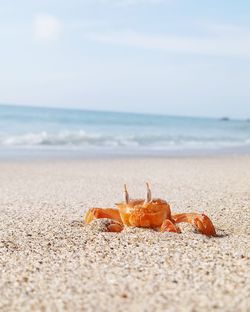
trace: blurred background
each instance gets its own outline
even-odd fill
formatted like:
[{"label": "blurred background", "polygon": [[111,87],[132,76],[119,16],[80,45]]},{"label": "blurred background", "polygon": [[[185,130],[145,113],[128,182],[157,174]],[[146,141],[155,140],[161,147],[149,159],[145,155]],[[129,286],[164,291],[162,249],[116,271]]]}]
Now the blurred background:
[{"label": "blurred background", "polygon": [[249,86],[250,64],[250,5],[248,1],[229,2],[224,0],[204,2],[177,0],[80,0],[65,1],[53,0],[0,1],[0,154],[37,153],[74,153],[78,155],[102,154],[160,154],[179,153],[250,152],[250,93]]}]

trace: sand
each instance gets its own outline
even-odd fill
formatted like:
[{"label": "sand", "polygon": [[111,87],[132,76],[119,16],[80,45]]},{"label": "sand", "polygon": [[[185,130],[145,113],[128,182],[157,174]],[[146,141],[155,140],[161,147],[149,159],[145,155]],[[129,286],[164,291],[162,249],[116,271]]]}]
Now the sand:
[{"label": "sand", "polygon": [[[90,160],[5,161],[0,162],[0,311],[250,311],[249,247],[250,195],[250,156],[220,156],[207,158],[151,158]],[[85,226],[80,222],[87,208],[93,206],[111,207],[122,198],[122,186],[126,182],[132,197],[140,197],[145,195],[144,181],[151,182],[153,195],[168,200],[174,212],[205,211],[214,221],[219,237],[209,238],[194,232],[190,225],[182,226],[183,234],[159,233],[151,230],[130,228],[119,234],[101,232],[101,226]]]}]

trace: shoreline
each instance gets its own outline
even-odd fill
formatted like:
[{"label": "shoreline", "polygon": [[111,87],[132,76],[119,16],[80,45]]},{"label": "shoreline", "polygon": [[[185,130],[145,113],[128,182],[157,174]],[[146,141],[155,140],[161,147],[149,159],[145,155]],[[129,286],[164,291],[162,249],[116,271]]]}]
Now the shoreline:
[{"label": "shoreline", "polygon": [[143,150],[109,149],[102,148],[94,149],[75,149],[63,148],[61,147],[56,149],[42,148],[18,148],[14,147],[10,148],[4,148],[0,147],[0,161],[12,160],[19,161],[26,160],[30,161],[35,160],[84,160],[99,159],[97,160],[106,159],[120,159],[159,158],[192,158],[199,157],[197,158],[210,157],[225,157],[250,156],[250,146],[242,146],[240,147],[228,147],[213,149],[191,149],[169,150]]}]

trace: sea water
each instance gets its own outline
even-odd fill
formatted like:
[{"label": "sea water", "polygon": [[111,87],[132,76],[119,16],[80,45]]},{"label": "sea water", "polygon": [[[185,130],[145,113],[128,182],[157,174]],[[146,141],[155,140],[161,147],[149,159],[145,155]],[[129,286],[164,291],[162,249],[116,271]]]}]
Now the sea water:
[{"label": "sea water", "polygon": [[141,154],[167,154],[173,152],[182,153],[186,151],[191,151],[195,153],[199,151],[216,151],[230,149],[230,151],[250,150],[250,122],[246,120],[225,120],[209,118],[181,117],[157,115],[93,111],[74,109],[42,108],[0,105],[0,154],[11,150],[18,154],[26,150],[38,153],[69,152],[72,156],[75,152],[81,155],[100,154],[128,154],[132,155]]}]

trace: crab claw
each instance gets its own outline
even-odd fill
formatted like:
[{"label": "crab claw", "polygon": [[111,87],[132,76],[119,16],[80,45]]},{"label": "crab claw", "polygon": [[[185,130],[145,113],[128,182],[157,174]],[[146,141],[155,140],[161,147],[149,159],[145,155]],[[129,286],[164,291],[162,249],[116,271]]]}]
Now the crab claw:
[{"label": "crab claw", "polygon": [[110,220],[110,224],[108,225],[107,226],[107,231],[110,232],[121,232],[123,229],[123,225],[119,222],[114,220]]},{"label": "crab claw", "polygon": [[87,224],[91,223],[94,220],[99,219],[103,219],[103,225],[105,229],[105,231],[110,232],[121,232],[123,229],[123,225],[120,216],[119,212],[117,209],[107,208],[92,208],[87,211],[87,212],[84,218],[84,223]]},{"label": "crab claw", "polygon": [[171,220],[167,219],[163,222],[163,223],[160,229],[161,232],[168,232],[181,233],[181,231],[179,227],[174,224]]},{"label": "crab claw", "polygon": [[213,224],[209,217],[203,213],[204,214],[190,213],[181,213],[183,214],[178,214],[172,215],[173,220],[177,223],[185,222],[190,223],[194,226],[199,233],[209,236],[216,236],[216,232]]},{"label": "crab claw", "polygon": [[215,236],[216,234],[216,232],[213,224],[209,217],[204,214],[203,214],[195,217],[193,223],[194,221],[194,226],[196,227],[197,231],[208,236]]},{"label": "crab claw", "polygon": [[123,224],[117,221],[110,219],[106,218],[102,218],[100,219],[95,219],[89,224],[88,225],[88,229],[95,232],[95,233],[106,232],[120,232],[122,231],[124,227]]}]

